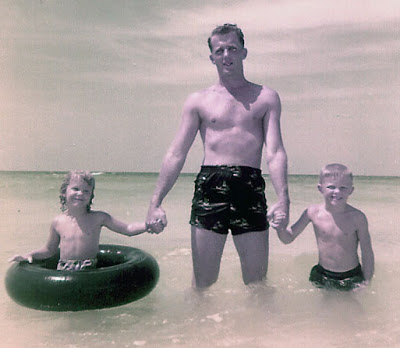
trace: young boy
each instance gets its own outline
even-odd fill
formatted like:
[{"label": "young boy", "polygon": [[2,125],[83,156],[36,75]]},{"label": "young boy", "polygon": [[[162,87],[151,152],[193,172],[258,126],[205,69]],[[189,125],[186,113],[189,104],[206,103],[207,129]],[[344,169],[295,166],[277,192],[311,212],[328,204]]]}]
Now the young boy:
[{"label": "young boy", "polygon": [[139,222],[128,224],[119,221],[115,219],[107,213],[100,211],[91,211],[91,204],[94,196],[95,180],[91,173],[86,171],[71,171],[66,176],[60,190],[60,195],[61,209],[64,213],[54,218],[51,225],[49,238],[45,246],[38,250],[31,252],[24,256],[18,255],[13,257],[10,261],[29,261],[46,259],[56,254],[60,246],[60,259],[57,268],[59,270],[79,270],[95,268],[97,263],[96,256],[98,251],[101,228],[104,226],[113,231],[119,233],[129,236],[133,236],[146,232],[154,232],[159,233],[164,229],[161,220],[148,225],[143,222]]},{"label": "young boy", "polygon": [[[344,290],[350,290],[358,286],[362,283],[367,284],[372,278],[374,271],[374,256],[366,216],[359,210],[349,205],[347,201],[354,189],[352,173],[343,164],[327,164],[320,172],[318,188],[324,199],[324,203],[312,205],[305,210],[299,219],[287,230],[279,227],[279,223],[285,216],[277,215],[270,225],[275,228],[281,241],[286,244],[291,243],[307,226],[311,222],[314,228],[319,254],[319,263],[312,268],[309,279],[318,287],[333,288]],[[360,243],[362,264],[362,269],[356,252]]]}]

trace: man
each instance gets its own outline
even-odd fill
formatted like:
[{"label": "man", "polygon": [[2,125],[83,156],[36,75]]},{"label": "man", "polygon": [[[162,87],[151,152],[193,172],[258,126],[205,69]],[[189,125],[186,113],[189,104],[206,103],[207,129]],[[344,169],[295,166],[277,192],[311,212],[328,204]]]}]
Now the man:
[{"label": "man", "polygon": [[249,82],[244,78],[243,61],[247,55],[242,31],[235,25],[226,24],[215,29],[208,40],[211,62],[216,66],[219,80],[215,85],[190,95],[185,102],[180,127],[164,158],[155,190],[149,208],[147,220],[149,224],[160,219],[166,226],[166,217],[161,205],[164,198],[173,186],[179,176],[189,150],[199,130],[203,142],[204,154],[202,169],[197,177],[192,209],[191,222],[192,253],[194,274],[193,283],[194,288],[207,288],[218,279],[221,258],[229,229],[241,262],[243,281],[248,284],[264,280],[267,272],[269,247],[268,236],[267,208],[264,192],[265,184],[260,171],[263,145],[266,144],[266,157],[270,177],[279,201],[270,209],[269,216],[272,219],[276,212],[284,213],[286,218],[280,223],[287,227],[289,212],[289,200],[287,180],[287,157],[282,140],[280,128],[280,117],[281,109],[279,95],[272,89]]}]

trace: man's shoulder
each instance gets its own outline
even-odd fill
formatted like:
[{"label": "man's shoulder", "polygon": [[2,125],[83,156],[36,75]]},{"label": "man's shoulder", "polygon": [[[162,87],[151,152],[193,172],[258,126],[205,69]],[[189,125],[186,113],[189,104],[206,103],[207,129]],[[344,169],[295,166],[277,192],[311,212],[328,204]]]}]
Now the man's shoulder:
[{"label": "man's shoulder", "polygon": [[185,101],[185,104],[188,105],[196,105],[202,102],[204,99],[206,97],[212,92],[211,87],[210,87],[190,93],[187,97]]},{"label": "man's shoulder", "polygon": [[278,102],[281,100],[277,91],[267,86],[263,85],[262,87],[261,85],[261,91],[260,96],[270,102]]},{"label": "man's shoulder", "polygon": [[218,96],[218,91],[216,86],[209,86],[209,87],[190,93],[187,97],[184,104],[184,108],[188,110],[199,110],[204,108],[202,107],[206,107],[208,106],[214,102],[213,98],[219,97]]},{"label": "man's shoulder", "polygon": [[220,92],[219,91],[219,90],[221,87],[217,85],[212,85],[199,90],[195,91],[191,93],[188,95],[188,99],[194,99],[198,98],[200,99],[206,97],[204,96],[212,95]]}]

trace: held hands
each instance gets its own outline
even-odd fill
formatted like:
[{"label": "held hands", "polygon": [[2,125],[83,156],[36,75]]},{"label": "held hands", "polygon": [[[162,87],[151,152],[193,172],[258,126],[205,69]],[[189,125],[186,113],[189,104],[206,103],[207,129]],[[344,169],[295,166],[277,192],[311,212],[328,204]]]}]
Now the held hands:
[{"label": "held hands", "polygon": [[154,233],[158,234],[162,232],[164,228],[164,226],[162,223],[161,219],[157,219],[156,221],[152,221],[151,223],[147,223],[146,221],[146,231],[151,234]]},{"label": "held hands", "polygon": [[280,211],[276,211],[273,216],[269,216],[269,222],[270,226],[277,230],[284,230],[286,226],[284,226],[284,222],[286,219],[286,213]]},{"label": "held hands", "polygon": [[284,230],[287,226],[289,222],[289,203],[286,204],[279,202],[273,206],[269,211],[267,215],[268,220],[271,226],[275,229]]},{"label": "held hands", "polygon": [[156,207],[152,208],[152,206],[149,210],[146,221],[147,231],[149,233],[154,233],[158,234],[162,232],[167,225],[167,220],[165,212],[161,207]]}]

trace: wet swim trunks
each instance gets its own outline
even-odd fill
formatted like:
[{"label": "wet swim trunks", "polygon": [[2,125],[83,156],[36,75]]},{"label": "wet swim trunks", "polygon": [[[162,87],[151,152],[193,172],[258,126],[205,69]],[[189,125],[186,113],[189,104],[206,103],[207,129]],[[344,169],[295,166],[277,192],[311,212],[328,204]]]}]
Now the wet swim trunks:
[{"label": "wet swim trunks", "polygon": [[265,182],[261,174],[261,170],[255,168],[243,166],[203,166],[195,181],[195,186],[190,223],[192,225],[222,234],[227,234],[229,229],[235,235],[253,231],[265,231],[269,227],[266,215],[267,211],[267,205],[265,195]]},{"label": "wet swim trunks", "polygon": [[85,260],[59,260],[57,267],[57,270],[80,271],[81,270],[96,269],[97,259],[87,259]]},{"label": "wet swim trunks", "polygon": [[309,279],[316,287],[323,288],[342,290],[344,291],[351,290],[357,287],[365,280],[362,271],[361,265],[359,265],[355,268],[346,272],[336,272],[328,271],[318,264],[313,267],[310,273]]}]

